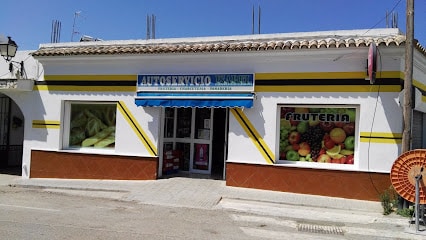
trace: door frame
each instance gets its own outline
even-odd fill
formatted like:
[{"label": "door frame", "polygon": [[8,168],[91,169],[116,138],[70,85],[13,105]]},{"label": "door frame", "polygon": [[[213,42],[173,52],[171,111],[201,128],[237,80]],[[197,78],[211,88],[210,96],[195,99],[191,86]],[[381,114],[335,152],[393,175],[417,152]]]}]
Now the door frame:
[{"label": "door frame", "polygon": [[[159,145],[158,149],[160,150],[159,159],[159,166],[158,175],[163,176],[164,153],[165,152],[164,145],[166,143],[173,143],[173,149],[176,149],[176,144],[181,143],[190,144],[190,148],[189,165],[188,171],[180,170],[181,171],[192,173],[196,173],[210,175],[212,174],[212,158],[214,123],[214,116],[215,108],[210,108],[210,126],[209,139],[205,139],[197,138],[196,133],[196,128],[195,124],[197,108],[191,108],[191,133],[189,138],[177,138],[176,135],[177,122],[180,120],[177,117],[177,107],[172,107],[173,111],[173,136],[165,137],[166,112],[166,108],[161,108],[160,119],[161,117],[160,126],[160,130]],[[208,144],[208,158],[209,158],[207,170],[198,169],[194,168],[195,144]],[[228,117],[229,111],[227,108],[225,112],[226,114],[225,125],[224,132],[225,130],[224,148],[223,163],[224,167],[223,174],[223,179],[225,175],[225,165],[227,153],[227,143],[228,135],[227,137],[228,127]]]}]

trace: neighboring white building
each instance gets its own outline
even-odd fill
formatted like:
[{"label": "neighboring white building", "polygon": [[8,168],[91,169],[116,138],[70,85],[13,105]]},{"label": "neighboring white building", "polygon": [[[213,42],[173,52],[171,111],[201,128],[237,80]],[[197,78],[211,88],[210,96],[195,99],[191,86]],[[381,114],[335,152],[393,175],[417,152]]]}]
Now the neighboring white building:
[{"label": "neighboring white building", "polygon": [[[34,80],[38,79],[43,74],[41,65],[31,55],[32,51],[18,51],[11,64],[0,58],[0,168],[21,168],[22,164],[24,133],[24,111],[32,107],[28,98],[33,96],[33,92]],[[25,71],[21,73],[21,61]],[[12,69],[9,68],[12,63]]]},{"label": "neighboring white building", "polygon": [[[181,172],[208,174],[226,180],[226,185],[358,199],[379,200],[378,195],[390,186],[389,172],[394,161],[401,153],[402,126],[402,110],[399,96],[403,88],[405,37],[396,29],[375,29],[370,31],[360,30],[195,38],[138,40],[43,44],[32,54],[37,74],[32,92],[19,92],[1,91],[14,101],[23,114],[25,128],[22,159],[23,177],[121,179],[156,179],[166,174]],[[416,96],[413,131],[413,148],[425,147],[423,126],[426,85],[426,55],[423,47],[417,43],[414,53],[414,83]],[[375,84],[370,83],[368,72],[368,59],[377,61]]]}]

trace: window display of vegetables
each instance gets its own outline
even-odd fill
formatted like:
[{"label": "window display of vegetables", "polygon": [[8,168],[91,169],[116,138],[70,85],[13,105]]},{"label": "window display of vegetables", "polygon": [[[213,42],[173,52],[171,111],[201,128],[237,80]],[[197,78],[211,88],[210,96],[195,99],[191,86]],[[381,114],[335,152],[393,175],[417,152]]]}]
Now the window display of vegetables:
[{"label": "window display of vegetables", "polygon": [[[107,138],[111,133],[115,132],[115,127],[109,127],[97,133],[93,136],[85,139],[81,142],[82,147],[86,147],[91,146],[100,142]],[[104,147],[110,145],[108,144],[100,144],[97,146]],[[113,140],[115,141],[115,135]],[[113,143],[109,141],[107,141],[110,143]]]},{"label": "window display of vegetables", "polygon": [[107,105],[73,104],[72,107],[71,117],[69,141],[70,146],[90,147],[90,146],[98,148],[111,147],[115,142],[115,133],[116,105]]}]

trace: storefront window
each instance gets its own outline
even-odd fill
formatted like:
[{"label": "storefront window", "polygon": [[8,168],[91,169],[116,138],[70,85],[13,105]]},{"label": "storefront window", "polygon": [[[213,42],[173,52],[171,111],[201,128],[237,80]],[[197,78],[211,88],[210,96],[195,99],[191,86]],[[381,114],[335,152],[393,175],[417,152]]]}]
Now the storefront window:
[{"label": "storefront window", "polygon": [[182,158],[180,162],[180,166],[179,169],[185,171],[189,171],[190,155],[190,147],[191,147],[190,143],[185,143],[177,142],[176,145],[176,149],[182,152]]},{"label": "storefront window", "polygon": [[115,144],[116,111],[116,104],[92,103],[71,103],[66,107],[70,109],[69,112],[70,123],[66,141],[68,146],[72,148],[114,148]]},{"label": "storefront window", "polygon": [[192,113],[192,109],[190,108],[180,108],[178,109],[177,110],[177,119],[179,119],[179,121],[177,123],[177,130],[176,137],[179,138],[190,138],[191,136],[191,127]]},{"label": "storefront window", "polygon": [[195,123],[196,138],[198,139],[202,139],[209,140],[210,138],[211,118],[211,109],[209,108],[197,108],[196,110]]},{"label": "storefront window", "polygon": [[164,131],[164,137],[167,138],[172,138],[174,135],[174,131],[173,133],[174,127],[174,112],[175,112],[173,108],[165,108],[165,114]]},{"label": "storefront window", "polygon": [[308,107],[280,106],[279,155],[279,160],[325,163],[350,164],[354,164],[355,134],[356,130],[355,128],[356,108],[336,107]]}]

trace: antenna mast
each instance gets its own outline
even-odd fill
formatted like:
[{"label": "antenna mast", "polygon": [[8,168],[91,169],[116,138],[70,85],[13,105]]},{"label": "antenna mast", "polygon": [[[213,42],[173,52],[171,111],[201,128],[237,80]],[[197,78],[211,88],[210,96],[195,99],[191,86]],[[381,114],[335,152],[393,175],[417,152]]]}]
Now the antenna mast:
[{"label": "antenna mast", "polygon": [[146,28],[147,26],[146,35],[146,39],[150,39],[151,38],[150,35],[151,30],[150,29],[150,24],[151,26],[150,20],[151,20],[149,15],[147,15],[146,22]]},{"label": "antenna mast", "polygon": [[259,4],[258,11],[258,34],[262,33],[261,32],[260,30],[261,28],[261,8]]},{"label": "antenna mast", "polygon": [[[261,32],[261,8],[259,4],[258,9],[258,34],[262,33]],[[255,8],[253,4],[252,11],[252,34],[255,34]]]},{"label": "antenna mast", "polygon": [[75,31],[76,18],[80,16],[81,12],[82,11],[78,11],[74,13],[74,17],[72,30],[71,39],[71,43],[73,40],[74,34],[79,34],[79,32],[77,31]]},{"label": "antenna mast", "polygon": [[52,23],[51,41],[51,43],[56,43],[60,42],[61,25],[61,22],[57,20],[53,20]]},{"label": "antenna mast", "polygon": [[254,34],[254,25],[255,17],[255,13],[254,4],[252,7],[252,34]]},{"label": "antenna mast", "polygon": [[156,17],[153,13],[152,15],[152,29],[151,27],[152,33],[152,39],[155,39],[156,38],[155,33],[156,33],[155,31]]},{"label": "antenna mast", "polygon": [[155,39],[155,33],[156,17],[153,13],[150,17],[150,15],[147,15],[146,23],[147,29],[146,35],[146,39]]},{"label": "antenna mast", "polygon": [[389,13],[390,12],[386,11],[386,28],[398,28],[398,14],[397,12],[393,12]]}]

